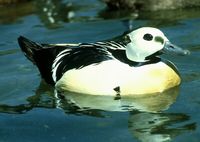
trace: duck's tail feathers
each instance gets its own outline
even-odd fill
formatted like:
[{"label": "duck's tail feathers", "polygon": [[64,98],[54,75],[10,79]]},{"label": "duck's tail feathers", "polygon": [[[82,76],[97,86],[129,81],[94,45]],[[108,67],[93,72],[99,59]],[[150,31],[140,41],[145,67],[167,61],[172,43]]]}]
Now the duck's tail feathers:
[{"label": "duck's tail feathers", "polygon": [[56,48],[49,48],[41,44],[39,44],[28,39],[22,36],[21,35],[18,39],[18,42],[21,49],[24,52],[25,56],[37,66],[40,72],[42,77],[46,82],[50,84],[54,84],[54,81],[52,77],[52,65],[55,58],[56,54],[54,50]]},{"label": "duck's tail feathers", "polygon": [[36,64],[34,57],[35,56],[35,52],[39,50],[43,49],[42,45],[41,45],[26,38],[22,36],[21,35],[18,39],[18,42],[21,49],[24,53],[26,57],[30,60],[35,64]]}]

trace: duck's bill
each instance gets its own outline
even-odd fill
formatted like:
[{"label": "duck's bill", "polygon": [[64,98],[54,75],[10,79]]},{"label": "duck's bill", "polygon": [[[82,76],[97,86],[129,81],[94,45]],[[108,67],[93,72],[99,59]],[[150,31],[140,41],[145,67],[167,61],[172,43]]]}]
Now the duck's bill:
[{"label": "duck's bill", "polygon": [[167,41],[164,46],[164,47],[161,52],[168,54],[181,55],[189,55],[190,53],[190,51],[188,50],[183,49],[175,45],[168,41]]}]

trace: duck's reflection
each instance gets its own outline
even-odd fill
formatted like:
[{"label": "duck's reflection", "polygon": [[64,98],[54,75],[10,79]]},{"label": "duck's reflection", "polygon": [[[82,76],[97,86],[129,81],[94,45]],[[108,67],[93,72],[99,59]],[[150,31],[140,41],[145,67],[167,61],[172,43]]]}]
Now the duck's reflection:
[{"label": "duck's reflection", "polygon": [[74,11],[76,8],[71,4],[73,3],[68,2],[64,2],[60,0],[37,0],[35,3],[36,8],[37,6],[37,14],[39,17],[42,23],[44,23],[45,26],[49,28],[56,28],[61,26],[63,22],[70,22],[73,18],[75,15]]},{"label": "duck's reflection", "polygon": [[175,113],[177,114],[171,113],[151,113],[141,112],[143,113],[139,113],[130,115],[129,120],[129,129],[133,136],[143,142],[161,142],[170,141],[175,137],[189,131],[197,129],[196,128],[196,124],[194,123],[187,123],[187,121],[191,118],[187,115],[183,114],[179,113],[181,114]]},{"label": "duck's reflection", "polygon": [[[157,94],[152,94],[136,96],[123,96],[119,97],[107,96],[96,96],[83,94],[79,94],[70,92],[66,92],[61,94],[59,94],[65,101],[70,102],[82,109],[88,108],[97,110],[114,111],[124,111],[137,110],[147,112],[157,112],[168,109],[169,106],[174,103],[179,92],[179,88],[174,88],[172,89],[167,91],[163,93]],[[59,106],[62,106],[63,101],[59,101],[62,103],[60,104],[58,103]]]},{"label": "duck's reflection", "polygon": [[67,92],[59,94],[57,92],[55,93],[54,89],[42,81],[34,96],[27,98],[28,103],[19,105],[18,106],[0,105],[0,112],[7,113],[24,113],[38,107],[43,108],[48,108],[53,109],[58,108],[62,109],[66,113],[86,115],[97,117],[105,117],[103,112],[116,111],[126,111],[130,113],[128,127],[130,131],[134,137],[141,141],[160,141],[166,141],[170,140],[174,137],[188,131],[195,130],[196,124],[190,122],[190,116],[180,113],[164,113],[160,111],[168,109],[170,105],[174,103],[179,93],[179,88],[174,88],[164,93],[160,94],[148,95],[144,95],[139,97],[135,97],[129,96],[119,98],[108,96],[95,96],[83,94],[78,94]]}]

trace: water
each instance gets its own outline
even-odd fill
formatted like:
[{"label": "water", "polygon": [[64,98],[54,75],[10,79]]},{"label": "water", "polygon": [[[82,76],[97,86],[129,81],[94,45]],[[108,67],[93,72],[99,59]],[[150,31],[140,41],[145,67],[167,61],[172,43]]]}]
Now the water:
[{"label": "water", "polygon": [[[86,0],[82,1],[74,0],[70,2],[66,1],[49,1],[41,0],[22,4],[15,6],[0,7],[0,64],[1,66],[0,71],[1,75],[0,80],[0,142],[21,141],[19,142],[44,141],[52,142],[59,141],[75,141],[79,142],[86,141],[113,141],[117,142],[126,141],[136,142],[145,141],[180,141],[185,142],[189,141],[194,142],[199,141],[200,137],[200,114],[199,110],[200,104],[200,43],[200,10],[196,9],[156,12],[131,13],[126,11],[114,12],[105,10],[105,5],[99,1],[93,0]],[[17,36],[22,35],[39,42],[57,43],[68,42],[74,43],[79,42],[90,42],[108,39],[119,35],[128,30],[130,27],[134,28],[142,26],[154,26],[159,28],[164,31],[171,41],[182,47],[191,51],[191,55],[186,57],[178,56],[164,56],[176,64],[182,76],[183,80],[181,86],[173,89],[163,94],[140,98],[128,97],[124,97],[120,100],[112,97],[93,96],[67,93],[65,99],[56,99],[53,88],[42,81],[35,66],[30,63],[24,56],[19,49],[17,42]]]}]

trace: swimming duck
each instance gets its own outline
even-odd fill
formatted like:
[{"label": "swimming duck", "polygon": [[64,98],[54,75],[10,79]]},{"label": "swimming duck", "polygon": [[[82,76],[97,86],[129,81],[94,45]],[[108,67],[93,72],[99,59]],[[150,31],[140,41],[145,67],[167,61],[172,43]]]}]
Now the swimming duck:
[{"label": "swimming duck", "polygon": [[60,91],[64,91],[66,90],[79,93],[95,95],[133,95],[148,94],[162,92],[171,88],[179,85],[181,81],[178,71],[173,63],[167,60],[162,59],[158,56],[164,53],[168,53],[184,55],[189,54],[189,50],[184,50],[171,43],[165,35],[158,29],[151,27],[144,27],[137,29],[123,35],[121,39],[91,43],[65,44],[40,44],[32,41],[22,36],[18,37],[18,42],[26,57],[34,63],[38,68],[42,77],[47,83],[55,86],[56,90]]}]

